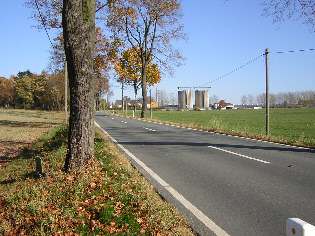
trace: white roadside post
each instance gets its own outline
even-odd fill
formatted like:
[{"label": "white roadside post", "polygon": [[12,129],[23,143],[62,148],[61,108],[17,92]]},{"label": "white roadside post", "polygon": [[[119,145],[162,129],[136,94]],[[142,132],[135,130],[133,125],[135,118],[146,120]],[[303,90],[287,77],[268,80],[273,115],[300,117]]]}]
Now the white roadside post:
[{"label": "white roadside post", "polygon": [[298,218],[288,218],[286,224],[286,236],[314,236],[315,234],[315,226],[312,225]]}]

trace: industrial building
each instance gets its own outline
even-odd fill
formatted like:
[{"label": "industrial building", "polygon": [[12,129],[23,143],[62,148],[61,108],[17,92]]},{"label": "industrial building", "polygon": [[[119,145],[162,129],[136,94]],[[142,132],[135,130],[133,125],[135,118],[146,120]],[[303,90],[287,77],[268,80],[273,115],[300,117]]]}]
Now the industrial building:
[{"label": "industrial building", "polygon": [[200,108],[203,109],[209,109],[209,91],[200,91],[196,90],[195,93],[195,106]]},{"label": "industrial building", "polygon": [[178,107],[179,109],[188,110],[193,109],[193,94],[191,90],[186,90],[182,91],[178,91]]},{"label": "industrial building", "polygon": [[[182,91],[178,91],[178,109],[183,110],[191,110],[194,108],[193,101],[193,94],[192,90],[184,90]],[[196,90],[195,93],[195,107],[197,107],[201,109],[209,109],[209,91],[200,91]]]}]

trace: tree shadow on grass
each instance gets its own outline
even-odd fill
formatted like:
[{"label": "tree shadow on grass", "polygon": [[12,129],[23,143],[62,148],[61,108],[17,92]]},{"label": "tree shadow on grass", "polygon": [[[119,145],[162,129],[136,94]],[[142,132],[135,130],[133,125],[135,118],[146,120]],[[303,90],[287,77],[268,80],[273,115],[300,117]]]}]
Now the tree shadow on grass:
[{"label": "tree shadow on grass", "polygon": [[19,178],[15,178],[4,180],[0,182],[0,185],[5,185],[12,184],[19,181],[25,181],[27,179],[40,179],[40,178],[45,176],[40,174],[36,171],[32,171],[32,172],[26,174]]},{"label": "tree shadow on grass", "polygon": [[40,148],[38,147],[30,147],[32,148],[27,147],[23,148],[23,149],[21,153],[17,158],[18,159],[29,159],[37,157],[35,156],[39,156],[44,152],[51,152],[58,149],[67,144],[68,133],[68,129],[66,128],[62,128],[57,131],[54,136],[49,139],[50,140],[45,140],[42,144]]},{"label": "tree shadow on grass", "polygon": [[[12,159],[34,159],[34,163],[35,161],[35,157],[38,156],[43,156],[43,152],[52,152],[58,149],[67,144],[68,129],[66,128],[61,128],[63,129],[58,129],[54,135],[50,138],[46,140],[44,140],[42,144],[38,146],[34,145],[31,147],[24,147],[20,154],[17,156]],[[35,170],[33,171],[22,176],[22,177],[5,180],[0,182],[0,185],[2,185],[14,183],[18,181],[23,181],[27,179],[28,178],[34,179],[38,179],[44,176],[44,174],[42,175],[40,174]]]},{"label": "tree shadow on grass", "polygon": [[49,127],[53,125],[58,125],[61,123],[51,122],[34,122],[16,121],[4,120],[0,120],[0,126],[13,127],[21,127],[38,128]]}]

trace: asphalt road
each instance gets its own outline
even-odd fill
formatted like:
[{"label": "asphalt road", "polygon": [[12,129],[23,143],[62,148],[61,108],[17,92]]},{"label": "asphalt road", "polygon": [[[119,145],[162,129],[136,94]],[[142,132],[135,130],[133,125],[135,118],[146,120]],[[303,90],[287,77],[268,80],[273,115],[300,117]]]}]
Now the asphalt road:
[{"label": "asphalt road", "polygon": [[[107,133],[163,180],[162,183],[152,176],[148,170],[135,161],[128,157],[144,176],[148,178],[163,197],[187,216],[188,220],[199,235],[214,235],[213,231],[220,232],[212,229],[217,226],[229,235],[285,235],[285,229],[286,219],[294,217],[299,218],[315,226],[315,150],[310,150],[285,146],[253,140],[165,125],[100,113],[96,113],[95,120]],[[191,207],[186,206],[176,198],[178,194],[203,213],[211,222],[207,225],[200,220],[203,216],[197,217],[190,211]],[[163,181],[167,182],[167,187],[164,186]],[[175,190],[176,194],[172,194]]]}]

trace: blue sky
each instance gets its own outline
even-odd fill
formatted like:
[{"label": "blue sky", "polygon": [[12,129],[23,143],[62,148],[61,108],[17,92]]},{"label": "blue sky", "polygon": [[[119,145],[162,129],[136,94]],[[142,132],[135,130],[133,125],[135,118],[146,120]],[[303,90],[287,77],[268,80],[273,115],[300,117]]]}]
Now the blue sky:
[{"label": "blue sky", "polygon": [[[273,24],[272,19],[261,16],[262,12],[261,1],[203,0],[183,0],[183,21],[188,40],[181,42],[176,42],[182,53],[187,59],[184,65],[175,69],[174,77],[163,77],[157,88],[177,96],[177,86],[199,86],[211,81],[229,72],[262,54],[267,47],[272,52],[315,48],[315,34],[299,21],[288,20],[280,24]],[[2,55],[0,59],[0,76],[8,77],[13,74],[29,69],[33,72],[38,73],[47,68],[49,61],[50,44],[45,32],[31,27],[36,23],[29,19],[30,10],[24,7],[24,1],[19,0],[1,1],[0,51]],[[281,54],[271,53],[269,57],[270,65],[270,92],[275,93],[292,91],[315,90],[315,51]],[[255,96],[265,91],[265,67],[264,56],[231,75],[206,85],[211,86],[210,95],[216,94],[219,98],[234,103],[240,103],[241,96],[251,94]],[[114,95],[113,99],[120,99],[121,93],[118,84],[112,81]],[[133,92],[131,87],[125,94],[133,98]],[[54,35],[50,30],[49,34],[53,39]]]}]

